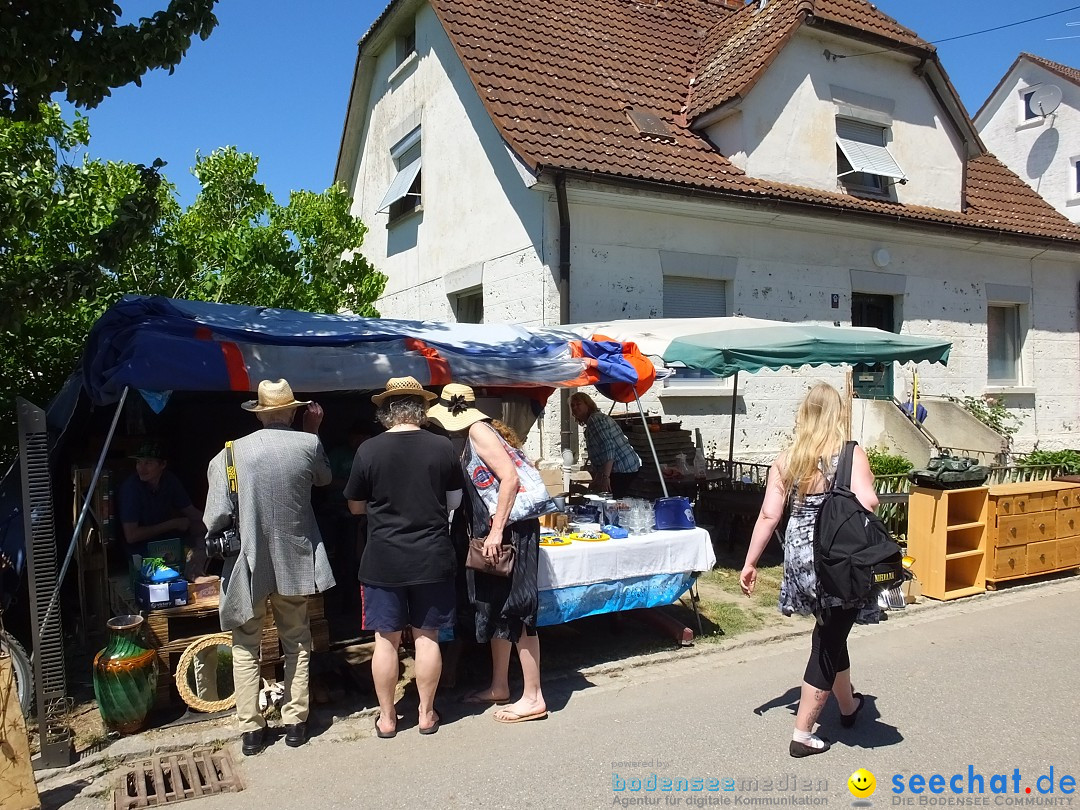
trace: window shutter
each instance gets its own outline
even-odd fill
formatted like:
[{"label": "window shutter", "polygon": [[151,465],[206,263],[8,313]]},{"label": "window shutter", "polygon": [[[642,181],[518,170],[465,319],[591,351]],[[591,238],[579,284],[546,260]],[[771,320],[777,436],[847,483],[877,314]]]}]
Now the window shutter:
[{"label": "window shutter", "polygon": [[664,318],[693,317],[723,317],[728,315],[726,296],[726,281],[675,276],[665,276],[663,284],[663,314]]},{"label": "window shutter", "polygon": [[885,146],[884,128],[879,125],[848,119],[838,118],[836,124],[837,136],[849,140],[876,146]]}]

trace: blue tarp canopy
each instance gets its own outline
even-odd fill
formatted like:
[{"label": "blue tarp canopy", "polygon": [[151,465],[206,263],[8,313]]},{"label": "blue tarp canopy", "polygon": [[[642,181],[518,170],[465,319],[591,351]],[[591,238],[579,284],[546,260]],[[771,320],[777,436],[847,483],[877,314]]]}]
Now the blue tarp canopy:
[{"label": "blue tarp canopy", "polygon": [[254,391],[261,379],[287,378],[295,390],[304,392],[381,389],[389,377],[411,375],[425,385],[441,385],[452,381],[478,386],[571,386],[612,383],[639,384],[645,367],[652,382],[652,364],[631,363],[625,358],[637,349],[614,341],[593,341],[543,330],[505,324],[467,324],[366,318],[128,295],[102,315],[91,330],[83,360],[83,382],[94,404],[114,403],[126,386],[141,390],[153,403],[154,395],[177,391]]}]

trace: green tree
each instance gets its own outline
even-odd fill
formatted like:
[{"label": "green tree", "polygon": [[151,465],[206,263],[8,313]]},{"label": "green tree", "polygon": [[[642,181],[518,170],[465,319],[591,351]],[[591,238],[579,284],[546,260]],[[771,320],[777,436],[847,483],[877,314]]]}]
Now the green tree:
[{"label": "green tree", "polygon": [[[50,400],[77,364],[90,327],[101,313],[125,294],[133,293],[325,312],[345,310],[376,317],[372,302],[381,294],[386,280],[358,254],[367,228],[350,213],[349,196],[337,186],[323,192],[293,191],[287,205],[279,205],[256,177],[258,159],[229,146],[197,159],[194,171],[202,187],[194,203],[184,211],[176,201],[174,187],[160,176],[158,167],[96,161],[82,154],[89,144],[89,127],[81,116],[67,124],[55,106],[44,109],[38,122],[15,122],[0,118],[0,296],[18,305],[0,308],[0,411],[13,415],[15,395],[43,404]],[[11,458],[14,445],[14,417],[0,427],[0,462]]]},{"label": "green tree", "polygon": [[36,118],[43,102],[48,102],[54,93],[65,93],[68,102],[85,109],[95,108],[113,89],[133,82],[140,86],[142,76],[150,69],[166,68],[171,72],[182,59],[196,34],[204,41],[218,24],[213,10],[217,0],[171,0],[167,7],[139,20],[138,24],[119,24],[122,8],[110,0],[0,0],[0,116],[23,120]]}]

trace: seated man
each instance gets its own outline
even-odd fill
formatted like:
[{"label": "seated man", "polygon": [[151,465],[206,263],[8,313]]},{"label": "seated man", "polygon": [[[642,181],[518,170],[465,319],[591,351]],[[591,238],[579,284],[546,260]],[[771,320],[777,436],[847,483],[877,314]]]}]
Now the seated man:
[{"label": "seated man", "polygon": [[118,513],[129,553],[145,556],[149,541],[180,537],[189,551],[183,560],[166,562],[184,562],[184,574],[189,580],[205,573],[206,559],[203,539],[206,532],[201,513],[192,503],[179,479],[166,468],[167,462],[160,443],[147,440],[132,457],[136,460],[136,473],[125,480],[120,489]]}]

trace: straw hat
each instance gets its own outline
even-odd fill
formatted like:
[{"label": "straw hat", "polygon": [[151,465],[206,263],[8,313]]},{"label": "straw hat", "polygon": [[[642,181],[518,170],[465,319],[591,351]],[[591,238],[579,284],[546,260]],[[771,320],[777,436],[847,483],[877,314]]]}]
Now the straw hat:
[{"label": "straw hat", "polygon": [[258,399],[244,402],[241,407],[251,412],[264,412],[273,411],[311,404],[311,401],[302,401],[296,400],[290,385],[286,380],[280,379],[276,381],[264,380],[259,383],[258,390]]},{"label": "straw hat", "polygon": [[437,398],[435,394],[424,389],[413,376],[405,376],[407,377],[389,378],[384,391],[371,397],[373,403],[380,406],[386,399],[396,396],[419,396],[424,398],[428,404]]},{"label": "straw hat", "polygon": [[476,422],[491,418],[476,407],[476,399],[473,389],[467,385],[450,383],[443,387],[438,402],[429,409],[427,417],[449,432],[455,432],[466,428]]}]

